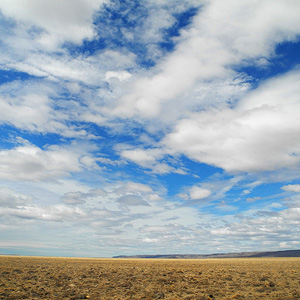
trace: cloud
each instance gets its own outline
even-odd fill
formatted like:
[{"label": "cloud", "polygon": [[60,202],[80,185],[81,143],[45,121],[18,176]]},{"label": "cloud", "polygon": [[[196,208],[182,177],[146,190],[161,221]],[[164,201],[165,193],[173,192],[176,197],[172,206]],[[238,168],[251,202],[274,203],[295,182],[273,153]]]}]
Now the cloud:
[{"label": "cloud", "polygon": [[262,244],[262,250],[265,247],[276,249],[280,241],[286,241],[286,248],[294,248],[293,244],[299,239],[299,233],[293,229],[299,225],[299,221],[296,216],[299,212],[299,206],[291,208],[285,209],[279,212],[266,210],[267,211],[258,211],[255,215],[243,217],[240,222],[230,222],[224,226],[216,227],[211,230],[211,235],[214,240],[224,240],[226,244],[226,238],[230,236],[232,242],[236,243],[237,248],[242,240],[246,241],[247,240],[250,247],[251,247],[258,242]]},{"label": "cloud", "polygon": [[85,193],[79,192],[69,192],[65,194],[61,197],[62,202],[64,202],[66,204],[75,205],[80,204],[84,204],[86,201],[87,195]]},{"label": "cloud", "polygon": [[[184,189],[184,192],[177,194],[178,197],[184,200],[191,200],[195,201],[196,200],[200,200],[205,199],[212,195],[212,191],[211,190],[207,188],[201,187],[199,185],[195,185],[191,187],[187,187]],[[217,186],[216,185],[214,186],[208,183],[204,184],[206,185],[216,189]],[[214,196],[213,198],[209,200],[211,200],[215,198]]]},{"label": "cloud", "polygon": [[[283,41],[296,39],[300,30],[300,22],[294,7],[300,5],[295,1],[288,3],[282,0],[277,2],[274,6],[268,1],[245,1],[241,2],[233,1],[225,3],[219,0],[207,2],[196,17],[195,16],[190,27],[181,31],[175,51],[166,56],[153,70],[152,74],[138,78],[132,85],[131,92],[121,97],[112,113],[125,118],[134,117],[149,119],[159,117],[163,119],[171,106],[178,102],[184,109],[180,111],[181,115],[191,106],[190,97],[184,97],[188,95],[188,91],[192,90],[197,91],[202,84],[208,81],[233,81],[238,76],[234,70],[236,66],[259,63],[261,59],[271,57],[277,44]],[[246,86],[240,85],[239,89],[244,90]],[[187,105],[182,104],[183,96]],[[210,88],[215,89],[214,84]],[[212,105],[216,99],[212,99]]]},{"label": "cloud", "polygon": [[300,89],[296,83],[300,75],[300,71],[293,71],[276,78],[270,79],[242,100],[235,108],[213,109],[194,114],[178,123],[174,131],[165,137],[164,144],[175,153],[182,153],[195,160],[219,167],[230,172],[243,172],[272,171],[287,168],[292,169],[299,166],[300,154],[298,150],[300,145],[299,134],[300,122],[296,112],[300,109],[299,102]]},{"label": "cloud", "polygon": [[196,25],[199,31],[204,34],[219,40],[235,54],[244,58],[264,57],[268,55],[272,52],[274,45],[284,40],[293,39],[297,38],[300,26],[300,23],[294,8],[300,5],[295,1],[287,2],[283,0],[277,1],[275,5],[272,1],[268,0],[262,2],[257,0],[251,1],[238,2],[233,0],[227,1],[226,5],[222,0],[216,0],[211,2],[205,8],[198,16],[196,20]]},{"label": "cloud", "polygon": [[[48,82],[42,82],[34,80],[27,84],[17,80],[16,81],[1,85],[0,89],[2,94],[0,98],[0,112],[1,124],[8,124],[20,129],[27,130],[36,133],[56,133],[66,137],[91,137],[86,130],[81,127],[77,127],[74,123],[70,122],[72,118],[74,122],[78,117],[78,112],[80,109],[76,103],[72,101],[65,101],[61,102],[55,101],[60,89],[57,85],[55,86]],[[68,113],[64,110],[64,109],[68,109]],[[59,105],[61,109],[57,109]]]},{"label": "cloud", "polygon": [[[47,90],[40,93],[26,93],[22,95],[18,94],[13,97],[9,96],[5,96],[0,98],[0,109],[1,123],[9,123],[15,125],[16,127],[28,129],[33,131],[37,129],[42,130],[42,128],[47,126],[46,123],[52,122],[53,127],[56,125],[58,127],[62,125],[52,119],[51,113],[52,111],[51,106],[49,98],[44,94],[50,90],[45,89]],[[6,85],[3,89],[3,85],[1,89],[4,93],[11,89],[16,88],[16,83],[11,85]]]},{"label": "cloud", "polygon": [[141,196],[135,195],[126,195],[118,198],[117,200],[121,205],[128,206],[148,206],[150,205],[146,202],[148,201],[143,200]]},{"label": "cloud", "polygon": [[299,193],[300,191],[300,186],[299,184],[296,184],[292,185],[286,185],[282,187],[283,190],[289,192],[294,192]]},{"label": "cloud", "polygon": [[[105,81],[110,83],[111,87],[117,88],[120,83],[129,79],[132,75],[127,71],[122,70],[125,68],[135,68],[135,55],[125,50],[106,50],[91,56],[85,56],[71,55],[65,52],[57,54],[58,53],[51,54],[43,52],[36,53],[32,49],[27,52],[18,54],[14,48],[10,48],[9,53],[4,53],[0,60],[0,65],[6,69],[15,70],[29,74],[36,77],[46,78],[50,81],[54,81],[56,84],[63,80],[67,81],[60,84],[65,88],[72,83],[82,83],[98,87],[105,87]],[[77,88],[74,94],[78,94],[81,90]],[[3,39],[3,43],[7,43],[7,39]]]},{"label": "cloud", "polygon": [[125,150],[121,152],[121,156],[134,162],[144,167],[148,167],[155,163],[156,159],[154,155],[153,154],[143,150],[144,149],[136,149],[134,150]]},{"label": "cloud", "polygon": [[45,150],[33,145],[25,145],[23,146],[19,146],[9,150],[4,150],[0,151],[0,178],[8,180],[18,180],[38,182],[48,181],[53,182],[57,182],[57,180],[69,177],[74,172],[79,172],[86,168],[92,167],[84,162],[85,154],[80,153],[74,148],[69,150],[58,146],[52,146]]},{"label": "cloud", "polygon": [[[136,54],[137,62],[144,66],[148,64],[155,64],[168,50],[163,47],[165,43],[171,47],[173,46],[173,36],[178,34],[176,31],[178,24],[177,18],[181,15],[197,8],[202,5],[202,1],[185,1],[183,4],[176,0],[171,3],[167,1],[160,1],[126,2],[117,0],[108,2],[105,6],[105,9],[98,14],[98,21],[100,18],[100,24],[96,27],[100,37],[104,39],[110,48],[114,48],[119,45],[119,41],[122,41],[122,46],[127,48],[132,52]],[[185,14],[185,22],[189,14]],[[114,17],[117,13],[118,17]]]},{"label": "cloud", "polygon": [[84,218],[86,215],[82,210],[76,207],[74,208],[61,205],[48,207],[26,206],[20,206],[16,208],[4,208],[0,211],[0,215],[15,216],[13,217],[35,220],[52,221],[56,222],[71,221],[75,221],[80,218]]},{"label": "cloud", "polygon": [[210,190],[196,186],[193,186],[189,191],[189,195],[191,200],[197,200],[204,199],[210,196],[213,193]]},{"label": "cloud", "polygon": [[[111,228],[109,230],[107,227],[100,229],[104,231],[119,230],[125,224],[130,225],[130,222],[134,220],[145,219],[145,214],[138,211],[140,207],[147,207],[147,211],[150,217],[157,208],[149,210],[150,206],[145,199],[148,198],[159,206],[157,199],[153,199],[156,192],[146,185],[134,182],[120,183],[119,187],[108,185],[105,190],[101,189],[89,189],[81,184],[77,184],[64,180],[61,185],[56,190],[52,184],[44,184],[44,189],[37,189],[37,185],[33,183],[24,183],[23,189],[28,189],[27,193],[20,193],[11,188],[5,187],[0,187],[0,206],[2,207],[0,217],[4,224],[10,226],[11,221],[15,218],[19,220],[15,225],[21,224],[22,220],[32,221],[61,222],[63,227],[66,222],[72,222],[75,226],[79,222],[83,228],[93,228],[91,230],[100,230],[98,226],[107,226]],[[82,189],[76,192],[68,191],[59,197],[60,192],[75,186]],[[58,200],[62,201],[64,204],[56,204]],[[130,211],[125,209],[130,206]],[[28,196],[29,193],[35,196]]]},{"label": "cloud", "polygon": [[130,182],[126,183],[126,190],[128,190],[130,192],[140,192],[149,193],[153,192],[152,188],[149,186],[144,184],[133,182]]},{"label": "cloud", "polygon": [[255,202],[262,199],[260,198],[262,197],[256,196],[258,197],[248,198],[245,200],[248,202]]},{"label": "cloud", "polygon": [[66,193],[61,197],[60,198],[62,202],[68,205],[76,205],[85,204],[90,198],[105,197],[107,194],[108,193],[101,189],[92,189],[85,193],[80,191],[72,192],[68,192]]},{"label": "cloud", "polygon": [[[297,235],[294,231],[295,225],[299,223],[297,218],[299,214],[298,202],[296,198],[290,203],[289,208],[278,212],[274,210],[275,204],[263,208],[259,211],[255,210],[246,212],[243,217],[239,216],[234,217],[204,214],[200,212],[198,208],[188,207],[177,207],[165,199],[161,202],[156,202],[149,206],[144,206],[143,199],[138,193],[152,194],[153,192],[146,186],[132,182],[119,185],[119,189],[115,186],[107,186],[105,191],[91,189],[83,191],[65,193],[65,196],[82,196],[91,199],[100,195],[105,195],[104,202],[82,203],[80,207],[61,205],[38,205],[31,203],[23,204],[12,207],[5,206],[0,211],[2,224],[8,226],[10,220],[17,224],[21,222],[28,222],[27,227],[35,225],[35,231],[39,222],[43,222],[43,230],[50,230],[51,222],[56,222],[56,229],[57,241],[52,240],[53,245],[58,242],[61,247],[66,247],[66,244],[88,243],[90,247],[98,247],[94,242],[96,237],[102,244],[104,236],[107,251],[115,251],[116,244],[121,245],[126,253],[132,252],[132,246],[137,247],[137,251],[144,249],[166,253],[166,249],[173,248],[178,252],[186,253],[187,246],[190,251],[207,252],[207,246],[214,251],[225,249],[224,251],[247,250],[259,241],[263,245],[268,244],[269,249],[276,249],[279,242],[285,242],[287,248],[292,247],[297,240]],[[13,194],[31,200],[25,195],[11,190],[0,189],[7,194]],[[124,193],[130,190],[136,190],[137,194],[126,194],[120,197],[120,192]],[[144,213],[136,213],[136,209],[144,209]],[[133,211],[125,210],[121,205],[129,207]],[[76,241],[69,238],[76,233]],[[19,227],[8,229],[21,231]],[[152,247],[148,245],[151,240],[153,242]],[[117,234],[118,242],[114,239]],[[231,247],[233,240],[235,246]],[[125,246],[131,245],[130,249]],[[225,206],[222,209],[231,207]]]},{"label": "cloud", "polygon": [[[153,149],[149,149],[136,149],[124,150],[120,152],[121,157],[133,162],[138,165],[147,169],[151,169],[151,173],[158,174],[164,174],[175,173],[183,175],[187,174],[186,170],[179,165],[176,160],[170,160],[170,163],[167,158],[162,160],[165,151],[159,148]],[[176,166],[170,166],[171,163]]]},{"label": "cloud", "polygon": [[32,201],[32,197],[30,197],[30,196],[18,193],[9,188],[3,186],[1,187],[0,188],[0,207],[15,208],[19,206],[22,206],[30,204]]},{"label": "cloud", "polygon": [[131,76],[131,74],[125,71],[109,71],[105,73],[105,78],[106,80],[117,79],[120,81],[123,81],[130,78]]},{"label": "cloud", "polygon": [[37,40],[45,49],[54,50],[57,45],[67,42],[79,44],[85,39],[92,39],[95,35],[93,24],[93,16],[96,10],[98,10],[104,2],[103,0],[88,1],[82,0],[76,0],[56,1],[46,0],[42,3],[37,0],[30,1],[14,0],[3,0],[0,5],[0,9],[5,16],[14,19],[18,23],[22,22],[29,27],[35,27],[39,28],[43,31],[38,35]]}]

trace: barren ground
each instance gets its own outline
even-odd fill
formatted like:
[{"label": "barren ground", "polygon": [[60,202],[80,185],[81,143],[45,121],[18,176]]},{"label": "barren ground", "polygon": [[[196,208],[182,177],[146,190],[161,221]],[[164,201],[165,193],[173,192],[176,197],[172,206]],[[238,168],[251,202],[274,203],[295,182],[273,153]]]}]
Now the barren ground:
[{"label": "barren ground", "polygon": [[62,258],[25,257],[11,256],[0,256],[0,299],[98,299],[102,300],[117,299],[187,299],[191,300],[228,299],[266,299],[291,300],[300,299],[300,258],[264,258],[185,260],[128,259],[96,259]]}]

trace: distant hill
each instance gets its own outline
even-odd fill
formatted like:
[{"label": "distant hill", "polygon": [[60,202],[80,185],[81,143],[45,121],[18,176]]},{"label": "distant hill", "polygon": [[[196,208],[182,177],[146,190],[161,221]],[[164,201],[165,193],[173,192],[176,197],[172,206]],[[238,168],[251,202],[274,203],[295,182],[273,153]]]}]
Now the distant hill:
[{"label": "distant hill", "polygon": [[283,251],[276,251],[254,252],[249,252],[227,253],[205,254],[179,254],[157,255],[128,255],[130,256],[123,255],[115,256],[112,258],[137,258],[170,259],[200,259],[223,258],[251,258],[257,257],[255,258],[262,257],[300,257],[300,250],[285,250]]}]

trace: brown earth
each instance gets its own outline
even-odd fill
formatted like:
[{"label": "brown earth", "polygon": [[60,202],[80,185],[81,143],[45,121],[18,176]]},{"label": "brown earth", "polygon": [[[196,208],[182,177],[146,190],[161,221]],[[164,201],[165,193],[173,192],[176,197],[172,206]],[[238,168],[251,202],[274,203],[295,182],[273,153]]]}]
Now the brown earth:
[{"label": "brown earth", "polygon": [[300,258],[253,258],[231,259],[182,260],[124,259],[97,259],[63,258],[24,257],[12,256],[0,256],[0,299],[98,299],[102,300],[117,299],[187,299],[191,300],[232,299],[266,299],[291,300],[300,299]]}]

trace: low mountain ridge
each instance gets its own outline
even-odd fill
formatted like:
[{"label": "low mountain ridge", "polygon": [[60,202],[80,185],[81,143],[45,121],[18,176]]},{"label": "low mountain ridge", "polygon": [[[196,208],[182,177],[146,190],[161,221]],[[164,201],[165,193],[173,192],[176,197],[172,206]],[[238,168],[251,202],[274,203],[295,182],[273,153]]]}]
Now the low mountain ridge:
[{"label": "low mountain ridge", "polygon": [[123,255],[115,256],[112,258],[142,258],[165,259],[199,259],[222,258],[243,258],[274,257],[300,257],[300,250],[285,250],[281,251],[268,251],[246,252],[227,253],[205,254],[169,254],[163,255],[165,254],[149,255]]}]

